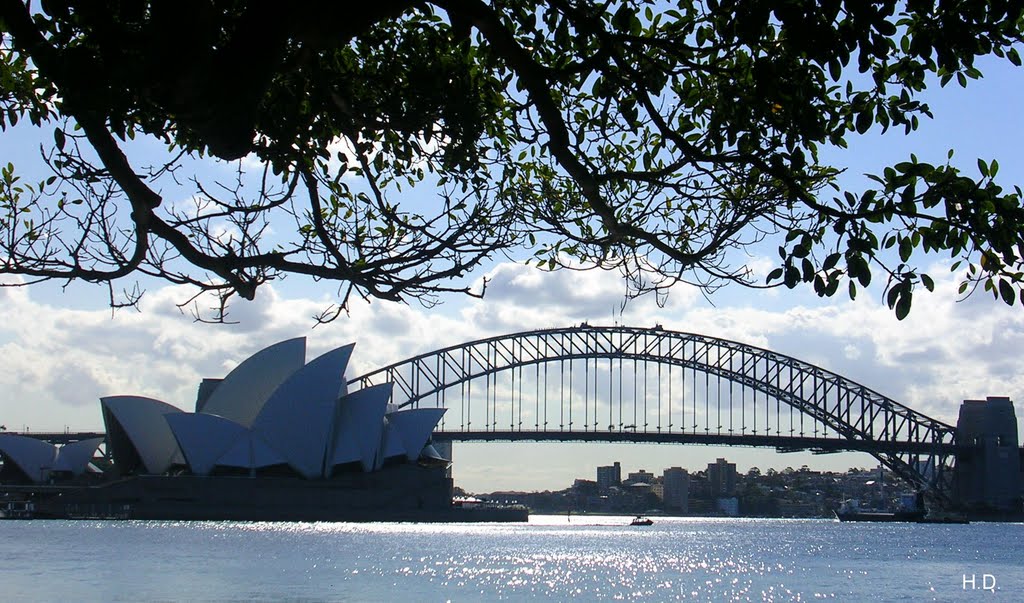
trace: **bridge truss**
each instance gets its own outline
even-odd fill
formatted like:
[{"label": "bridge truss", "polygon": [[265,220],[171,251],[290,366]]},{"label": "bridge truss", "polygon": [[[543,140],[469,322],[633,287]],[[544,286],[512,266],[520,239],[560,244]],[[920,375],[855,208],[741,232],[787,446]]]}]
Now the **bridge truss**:
[{"label": "bridge truss", "polygon": [[869,452],[890,470],[917,485],[942,504],[950,503],[956,444],[954,427],[929,417],[835,373],[785,355],[742,343],[659,328],[581,326],[531,331],[478,340],[417,356],[350,380],[349,391],[386,382],[394,383],[393,401],[403,407],[440,407],[448,410],[434,438],[463,441],[496,440],[623,441],[768,446],[784,451],[805,450],[822,453],[844,450]]}]

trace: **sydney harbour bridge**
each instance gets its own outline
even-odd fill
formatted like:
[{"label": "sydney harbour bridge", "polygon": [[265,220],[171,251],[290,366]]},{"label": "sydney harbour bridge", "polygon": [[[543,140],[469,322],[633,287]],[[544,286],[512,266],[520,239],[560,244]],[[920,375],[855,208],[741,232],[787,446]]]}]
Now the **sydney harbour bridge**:
[{"label": "sydney harbour bridge", "polygon": [[[939,505],[950,505],[954,497],[954,464],[973,442],[958,442],[957,429],[831,371],[767,349],[703,335],[666,330],[660,327],[592,326],[585,323],[578,326],[530,331],[477,340],[425,353],[349,380],[349,391],[388,382],[393,384],[392,403],[406,407],[438,407],[448,409],[433,438],[442,441],[530,441],[688,443],[769,447],[782,451],[806,450],[817,453],[860,451],[873,455],[882,465],[915,485]],[[94,434],[31,434],[57,443]]]},{"label": "sydney harbour bridge", "polygon": [[944,503],[952,496],[951,471],[957,450],[956,428],[914,410],[847,378],[795,358],[746,344],[701,335],[654,328],[584,325],[533,331],[481,339],[417,356],[350,380],[350,390],[387,382],[394,383],[393,402],[402,406],[448,408],[434,439],[460,441],[520,441],[692,443],[773,447],[781,451],[809,450],[813,452],[863,451]]}]

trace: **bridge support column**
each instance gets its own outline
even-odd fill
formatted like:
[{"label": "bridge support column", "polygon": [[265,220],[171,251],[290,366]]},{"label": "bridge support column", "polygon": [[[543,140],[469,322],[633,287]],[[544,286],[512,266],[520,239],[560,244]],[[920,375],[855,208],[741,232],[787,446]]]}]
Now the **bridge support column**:
[{"label": "bridge support column", "polygon": [[955,473],[957,500],[966,510],[977,513],[1020,513],[1022,508],[1020,471],[1021,467],[1016,416],[1011,400],[1007,397],[989,397],[985,400],[966,400],[961,404],[957,426],[957,442],[963,452],[957,453]]}]

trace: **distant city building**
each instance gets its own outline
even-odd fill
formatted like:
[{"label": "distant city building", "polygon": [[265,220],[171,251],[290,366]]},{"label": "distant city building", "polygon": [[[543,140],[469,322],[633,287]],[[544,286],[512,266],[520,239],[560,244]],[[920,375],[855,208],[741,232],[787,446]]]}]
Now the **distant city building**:
[{"label": "distant city building", "polygon": [[619,461],[610,466],[597,467],[597,472],[596,479],[599,491],[606,491],[612,487],[621,485],[621,467]]},{"label": "distant city building", "polygon": [[726,498],[734,496],[736,488],[737,479],[736,464],[727,462],[724,458],[718,458],[715,463],[712,463],[707,466],[707,479],[709,491],[708,495],[712,498]]},{"label": "distant city building", "polygon": [[[595,493],[597,482],[578,478],[571,487],[559,492],[538,492],[517,495],[524,504],[539,513],[587,512],[648,514],[655,508],[668,514],[706,516],[805,517],[832,517],[832,512],[846,500],[857,499],[863,507],[890,507],[895,496],[902,495],[904,509],[918,500],[912,484],[893,473],[882,469],[869,470],[852,468],[846,472],[821,472],[802,467],[798,470],[768,470],[762,475],[759,470],[736,476],[734,496],[711,496],[706,470],[688,471],[679,467],[666,468],[651,484],[626,479],[617,487]],[[724,475],[730,473],[730,463],[714,463]],[[888,495],[882,498],[879,483],[886,483]],[[611,476],[615,467],[610,467],[604,472]]]},{"label": "distant city building", "polygon": [[663,500],[667,510],[683,513],[689,513],[689,490],[690,478],[689,474],[686,470],[679,467],[673,467],[664,470],[663,477],[663,487],[664,491]]},{"label": "distant city building", "polygon": [[655,481],[655,477],[653,473],[648,472],[641,468],[638,472],[628,473],[626,481],[631,484],[647,484],[652,485]]}]

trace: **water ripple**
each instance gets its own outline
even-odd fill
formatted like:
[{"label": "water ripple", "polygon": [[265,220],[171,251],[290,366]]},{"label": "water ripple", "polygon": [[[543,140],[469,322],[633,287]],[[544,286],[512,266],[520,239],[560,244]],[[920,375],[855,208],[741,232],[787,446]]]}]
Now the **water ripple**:
[{"label": "water ripple", "polygon": [[0,564],[5,600],[123,601],[128,600],[257,601],[386,600],[494,600],[677,601],[974,600],[979,594],[963,590],[963,575],[992,573],[999,585],[985,600],[1016,600],[1024,585],[1016,548],[1024,529],[1020,524],[853,526],[824,521],[724,520],[659,518],[653,527],[627,527],[628,517],[534,517],[529,524],[388,524],[217,522],[6,522],[0,525]]}]

